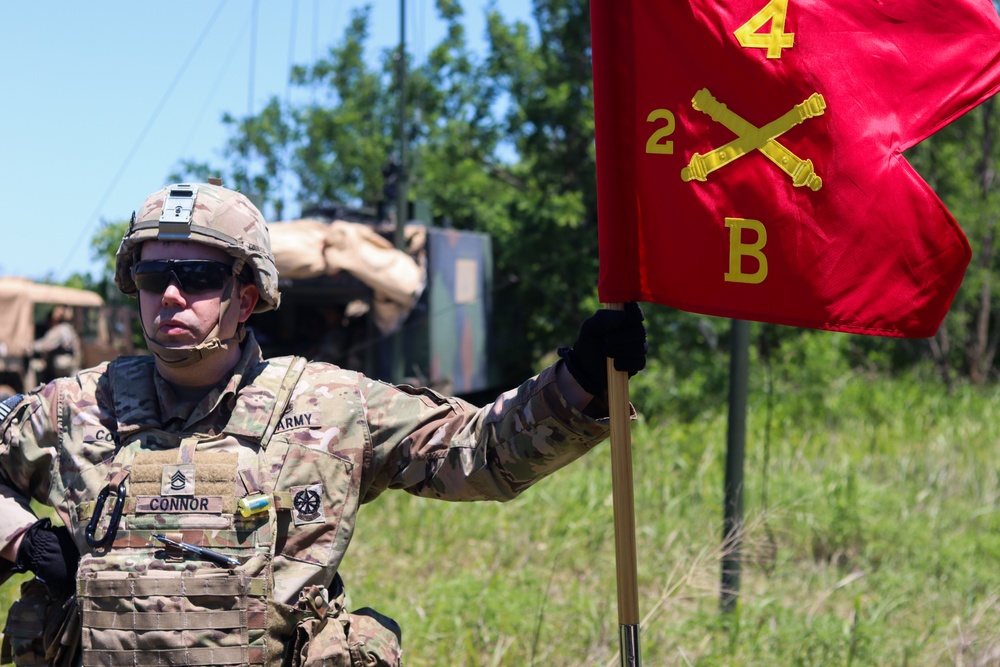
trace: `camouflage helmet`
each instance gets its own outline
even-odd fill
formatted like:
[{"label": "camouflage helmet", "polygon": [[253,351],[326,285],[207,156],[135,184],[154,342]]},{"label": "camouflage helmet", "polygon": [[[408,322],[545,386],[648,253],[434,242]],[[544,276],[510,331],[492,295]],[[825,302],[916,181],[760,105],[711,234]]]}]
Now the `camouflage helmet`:
[{"label": "camouflage helmet", "polygon": [[263,312],[277,308],[280,302],[278,287],[278,273],[271,247],[269,235],[263,215],[246,196],[213,183],[170,185],[148,196],[137,213],[133,213],[132,220],[116,254],[115,283],[124,294],[132,296],[138,292],[132,274],[132,267],[138,259],[142,243],[153,240],[193,242],[217,248],[246,263],[251,269],[260,297],[254,312]]}]

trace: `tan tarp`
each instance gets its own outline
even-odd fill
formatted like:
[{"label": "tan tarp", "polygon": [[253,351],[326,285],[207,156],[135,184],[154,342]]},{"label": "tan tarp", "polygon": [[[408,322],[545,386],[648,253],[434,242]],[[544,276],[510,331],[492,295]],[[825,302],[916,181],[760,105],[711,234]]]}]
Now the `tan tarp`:
[{"label": "tan tarp", "polygon": [[83,307],[104,305],[104,301],[97,293],[60,286],[37,284],[25,278],[0,278],[0,347],[6,346],[6,354],[20,355],[34,342],[34,304],[65,305]]},{"label": "tan tarp", "polygon": [[280,277],[298,279],[314,278],[326,274],[326,265],[323,253],[325,245],[325,238],[328,225],[318,220],[305,219],[271,224],[269,228],[272,249]]},{"label": "tan tarp", "polygon": [[[384,334],[393,332],[419,298],[425,284],[425,269],[409,253],[398,250],[369,225],[340,221],[326,223],[320,220],[304,219],[268,225],[273,249],[280,276],[295,278],[310,278],[347,271],[371,288],[374,294],[372,309],[377,327]],[[406,229],[408,248],[412,254],[419,254],[423,249],[426,231],[422,225],[408,225]]]}]

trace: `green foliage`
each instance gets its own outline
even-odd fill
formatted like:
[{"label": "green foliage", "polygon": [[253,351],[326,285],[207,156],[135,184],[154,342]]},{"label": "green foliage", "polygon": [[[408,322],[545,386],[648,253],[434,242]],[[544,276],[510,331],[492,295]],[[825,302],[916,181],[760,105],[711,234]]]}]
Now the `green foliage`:
[{"label": "green foliage", "polygon": [[[893,380],[848,368],[833,384],[801,378],[828,372],[817,367],[774,384],[775,411],[805,389],[824,394],[826,406],[770,426],[771,459],[764,459],[767,392],[763,366],[753,364],[749,424],[742,594],[736,615],[719,615],[718,596],[725,405],[706,406],[699,419],[686,422],[642,417],[632,430],[644,663],[660,665],[884,665],[988,664],[1000,644],[1000,579],[995,566],[1000,530],[1000,470],[996,465],[1000,435],[995,420],[982,419],[1000,408],[999,397],[964,384],[944,393],[938,381],[907,373]],[[450,505],[389,493],[365,510],[343,571],[354,604],[371,604],[402,621],[407,665],[565,665],[617,665],[612,509],[608,452],[603,447],[508,505]],[[828,346],[819,335],[802,347],[815,353]],[[765,472],[770,480],[769,500],[760,498]],[[794,365],[794,354],[774,366]]]},{"label": "green foliage", "polygon": [[[495,274],[494,321],[504,377],[517,379],[529,370],[534,360],[573,339],[582,316],[593,308],[597,269],[596,198],[593,141],[593,99],[589,55],[589,4],[581,0],[539,0],[535,13],[539,38],[534,40],[526,23],[506,23],[496,8],[487,13],[489,52],[481,58],[470,51],[461,21],[463,10],[458,0],[438,0],[436,7],[447,28],[442,41],[432,48],[425,62],[409,68],[406,79],[406,183],[410,201],[428,202],[435,222],[489,233],[493,239]],[[286,206],[282,198],[292,182],[302,205],[344,204],[376,208],[394,204],[399,155],[397,145],[399,72],[397,55],[387,50],[374,68],[364,58],[372,10],[368,7],[355,11],[341,40],[312,66],[294,68],[290,78],[296,88],[310,92],[309,103],[282,103],[274,98],[259,114],[248,118],[225,117],[233,132],[225,150],[226,168],[182,161],[180,176],[222,175],[280,219]]]},{"label": "green foliage", "polygon": [[91,259],[101,264],[102,269],[98,278],[87,276],[82,277],[82,287],[92,290],[102,295],[108,304],[127,307],[133,310],[131,337],[131,342],[134,349],[141,350],[146,348],[145,340],[142,332],[138,314],[137,300],[125,296],[118,289],[114,280],[116,254],[122,239],[128,229],[129,221],[114,221],[102,220],[100,226],[90,242]]},{"label": "green foliage", "polygon": [[[651,366],[630,383],[640,417],[633,435],[644,661],[656,665],[870,665],[992,664],[1000,652],[1000,584],[995,561],[1000,549],[1000,436],[994,419],[1000,397],[977,386],[994,379],[998,339],[996,224],[997,111],[992,100],[907,152],[907,157],[936,190],[968,235],[975,256],[945,324],[931,341],[899,341],[753,324],[752,336],[743,595],[734,615],[719,616],[717,598],[730,322],[646,304]],[[436,0],[446,35],[407,76],[407,183],[410,200],[429,203],[435,222],[490,233],[496,257],[495,327],[506,378],[520,379],[542,356],[573,340],[582,317],[596,306],[597,247],[588,4],[583,0],[534,0],[535,25],[505,21],[498,7],[487,14],[488,52],[481,58],[468,49],[459,0]],[[609,665],[617,662],[612,509],[607,448],[602,448],[509,505],[455,506],[389,493],[365,511],[343,572],[356,605],[370,604],[403,621],[407,665],[502,665]],[[396,150],[398,62],[386,51],[374,68],[363,59],[372,15],[370,7],[356,12],[340,40],[317,63],[291,71],[292,83],[311,100],[294,104],[273,99],[253,118],[225,117],[231,131],[223,166],[182,162],[174,180],[222,176],[281,219],[290,190],[303,205],[337,203],[374,207],[393,202],[386,176]],[[124,224],[105,222],[92,244],[96,255],[111,263]],[[7,609],[11,585],[0,591],[0,610]]]},{"label": "green foliage", "polygon": [[116,254],[123,237],[129,226],[129,221],[114,221],[102,220],[90,242],[91,256],[92,260],[100,262],[102,278],[113,281]]},{"label": "green foliage", "polygon": [[[936,377],[918,369],[892,377],[845,365],[842,353],[853,337],[814,331],[771,344],[767,364],[759,356],[764,327],[755,326],[750,381],[742,593],[735,615],[718,614],[722,482],[726,420],[724,403],[687,387],[688,420],[675,419],[652,385],[633,393],[640,417],[632,430],[643,659],[653,665],[890,665],[988,664],[1000,645],[1000,580],[995,563],[1000,546],[1000,424],[990,416],[1000,411],[1000,395],[960,382],[947,392]],[[617,662],[614,544],[608,447],[604,446],[507,504],[447,504],[388,493],[364,509],[343,571],[353,607],[371,605],[403,623],[406,663],[412,667],[439,665],[607,665]],[[695,323],[666,310],[647,313],[654,319],[679,317],[676,331],[701,335],[702,354],[726,356],[726,322]],[[0,589],[0,617],[17,591],[10,582]],[[637,375],[634,386],[661,371]]]},{"label": "green foliage", "polygon": [[[596,305],[595,289],[598,265],[592,76],[590,64],[589,3],[584,0],[534,0],[534,26],[505,20],[498,6],[487,11],[488,50],[482,58],[470,51],[462,24],[463,10],[459,0],[437,0],[436,7],[447,31],[422,64],[408,69],[406,90],[407,184],[410,201],[428,202],[435,222],[486,232],[493,238],[495,258],[494,330],[503,377],[514,382],[557,346],[571,342],[581,319]],[[388,50],[374,68],[363,58],[372,18],[370,7],[355,11],[342,39],[317,63],[291,71],[292,84],[310,93],[310,103],[284,104],[274,99],[254,118],[225,117],[233,132],[225,151],[228,168],[182,162],[185,171],[201,177],[222,174],[281,217],[287,184],[295,182],[299,201],[305,204],[347,203],[375,208],[394,204],[392,165],[398,161],[398,58]],[[929,342],[856,337],[836,346],[830,367],[897,371],[923,366],[929,359],[946,383],[963,376],[979,384],[992,377],[1000,333],[994,242],[998,196],[993,187],[1000,149],[996,142],[998,115],[992,100],[907,152],[907,156],[962,224],[976,255],[941,332]],[[686,395],[724,396],[726,323],[650,307],[651,356],[661,361],[670,393],[682,404]],[[800,337],[799,331],[772,326],[757,336],[759,352],[765,360],[769,348]]]},{"label": "green foliage", "polygon": [[[597,276],[597,222],[593,126],[593,96],[589,54],[589,3],[578,0],[537,1],[534,8],[539,40],[532,41],[527,25],[517,22],[507,25],[497,11],[488,14],[488,32],[491,48],[486,64],[489,76],[496,80],[509,102],[504,116],[506,140],[511,143],[520,161],[510,169],[522,188],[508,207],[509,229],[488,231],[495,235],[496,266],[518,278],[508,301],[498,304],[499,317],[513,332],[524,331],[524,347],[536,355],[557,345],[572,342],[581,318],[589,308],[580,307],[593,295]],[[525,314],[522,303],[538,304]]]},{"label": "green foliage", "polygon": [[367,39],[371,8],[367,7],[354,11],[343,41],[329,52],[328,56],[307,68],[297,67],[291,72],[294,85],[309,87],[321,95],[318,101],[290,111],[293,164],[293,171],[300,181],[302,200],[321,203],[359,201],[368,205],[383,200],[383,169],[387,164],[393,142],[395,122],[393,61],[390,54],[384,54],[382,72],[371,72],[363,59],[364,44]]},{"label": "green foliage", "polygon": [[995,356],[1000,337],[1000,307],[997,303],[1000,289],[995,277],[1000,267],[996,239],[997,213],[1000,195],[994,187],[1000,154],[997,136],[1000,118],[993,98],[971,112],[955,121],[927,140],[910,150],[907,156],[918,171],[931,185],[960,224],[973,249],[973,258],[944,325],[932,341],[930,351],[943,377],[948,381],[954,376],[966,376],[979,385],[995,377]]},{"label": "green foliage", "polygon": [[[595,288],[598,266],[592,75],[590,63],[589,4],[586,0],[534,0],[533,24],[506,21],[498,4],[487,10],[487,51],[482,55],[471,52],[462,22],[464,11],[460,0],[436,0],[435,7],[447,30],[421,64],[407,57],[405,135],[407,139],[405,180],[410,202],[428,203],[434,223],[486,232],[492,237],[495,256],[494,339],[504,382],[515,382],[558,346],[572,342],[581,319],[598,305]],[[225,116],[231,132],[222,165],[182,161],[172,179],[219,177],[251,196],[272,219],[283,219],[291,196],[304,206],[344,204],[388,211],[395,205],[394,179],[398,177],[399,57],[392,49],[383,52],[374,66],[364,58],[373,19],[371,6],[356,10],[340,39],[315,64],[294,67],[289,77],[298,95],[272,100],[254,117]],[[943,199],[967,235],[975,255],[943,328],[930,342],[855,336],[835,345],[828,368],[900,372],[932,365],[947,384],[966,376],[978,385],[994,378],[1000,323],[995,275],[1000,269],[994,242],[999,197],[994,186],[1000,149],[996,137],[1000,118],[992,99],[911,149],[906,156]],[[728,322],[647,305],[652,357],[663,374],[647,380],[668,387],[658,398],[688,419],[701,411],[688,397],[704,396],[711,403],[725,396]],[[792,328],[754,325],[757,354],[766,363],[770,349],[796,340],[803,334]],[[776,381],[797,381],[790,366]],[[95,239],[107,252],[117,239]],[[100,282],[109,287],[108,267]],[[815,406],[812,396],[799,402]],[[98,234],[114,234],[109,225]]]}]

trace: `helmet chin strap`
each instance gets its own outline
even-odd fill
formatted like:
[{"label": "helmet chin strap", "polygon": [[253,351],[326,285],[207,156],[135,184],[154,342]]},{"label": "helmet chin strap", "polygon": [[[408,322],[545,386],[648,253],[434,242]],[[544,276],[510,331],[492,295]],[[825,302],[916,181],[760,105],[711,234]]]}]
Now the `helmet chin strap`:
[{"label": "helmet chin strap", "polygon": [[243,323],[238,323],[236,332],[234,336],[225,340],[219,338],[223,321],[232,303],[233,286],[235,281],[231,275],[227,280],[227,288],[223,292],[225,296],[220,301],[220,308],[218,321],[213,329],[207,335],[204,341],[196,345],[178,346],[165,346],[154,341],[146,330],[140,311],[140,321],[145,339],[149,349],[160,362],[171,368],[184,368],[195,364],[218,353],[228,351],[233,345],[239,346],[245,338],[246,330]]}]

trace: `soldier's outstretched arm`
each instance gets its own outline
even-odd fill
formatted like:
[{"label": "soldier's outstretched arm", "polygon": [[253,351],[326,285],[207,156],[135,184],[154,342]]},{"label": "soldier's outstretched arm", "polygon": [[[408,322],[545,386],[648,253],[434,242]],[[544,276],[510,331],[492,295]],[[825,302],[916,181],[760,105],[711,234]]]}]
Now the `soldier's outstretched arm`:
[{"label": "soldier's outstretched arm", "polygon": [[373,452],[362,490],[364,499],[369,501],[386,488],[401,488],[418,495],[449,500],[509,500],[534,483],[576,459],[604,440],[609,434],[606,403],[607,357],[613,358],[617,369],[633,373],[644,367],[647,348],[641,310],[633,302],[622,311],[601,310],[585,322],[574,346],[559,352],[563,360],[482,408],[426,390],[371,383],[365,401]]}]

